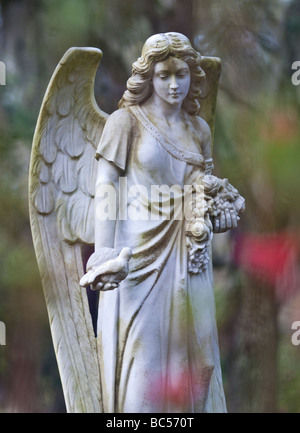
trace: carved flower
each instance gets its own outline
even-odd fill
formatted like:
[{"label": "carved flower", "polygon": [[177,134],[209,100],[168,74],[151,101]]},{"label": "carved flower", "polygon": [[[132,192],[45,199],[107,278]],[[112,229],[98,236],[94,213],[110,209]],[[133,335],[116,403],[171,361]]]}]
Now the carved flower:
[{"label": "carved flower", "polygon": [[197,242],[190,242],[192,241],[188,242],[188,271],[193,274],[198,274],[207,269],[209,261],[208,247],[208,243],[204,243],[200,244]]},{"label": "carved flower", "polygon": [[204,190],[205,194],[210,196],[212,197],[216,195],[222,185],[222,180],[212,175],[205,175],[202,181],[204,186]]},{"label": "carved flower", "polygon": [[209,225],[204,219],[196,218],[190,225],[189,230],[190,234],[196,239],[197,243],[205,243],[209,241],[210,241],[212,228],[209,220]]},{"label": "carved flower", "polygon": [[238,195],[238,196],[235,200],[233,204],[236,211],[238,215],[241,215],[245,210],[245,200],[242,196]]}]

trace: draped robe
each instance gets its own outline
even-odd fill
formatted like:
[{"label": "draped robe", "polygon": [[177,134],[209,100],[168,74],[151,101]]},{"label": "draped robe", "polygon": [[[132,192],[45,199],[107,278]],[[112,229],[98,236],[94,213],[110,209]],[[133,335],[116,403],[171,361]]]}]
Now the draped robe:
[{"label": "draped robe", "polygon": [[180,148],[169,140],[147,117],[140,106],[119,109],[111,115],[107,121],[96,155],[114,163],[121,171],[127,189],[119,194],[127,199],[123,207],[128,214],[116,216],[115,248],[131,247],[133,253],[129,266],[129,274],[116,290],[100,292],[98,312],[97,339],[100,361],[101,386],[105,412],[226,412],[222,380],[216,323],[212,268],[211,259],[206,270],[198,274],[189,274],[187,267],[187,254],[185,218],[176,217],[175,201],[161,197],[162,202],[158,202],[151,187],[164,185],[170,188],[176,184],[176,191],[191,183],[206,169],[201,149],[196,153]]}]

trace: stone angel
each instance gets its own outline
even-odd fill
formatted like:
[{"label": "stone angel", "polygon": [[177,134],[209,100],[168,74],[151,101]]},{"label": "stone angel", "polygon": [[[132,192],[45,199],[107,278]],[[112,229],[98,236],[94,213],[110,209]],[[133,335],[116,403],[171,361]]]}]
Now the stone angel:
[{"label": "stone angel", "polygon": [[[68,412],[226,412],[226,404],[223,389],[215,314],[211,246],[212,235],[236,227],[244,206],[244,200],[230,183],[213,175],[212,145],[218,84],[221,71],[220,58],[201,56],[181,33],[165,33],[151,36],[145,43],[140,57],[133,63],[131,76],[117,110],[109,116],[99,108],[94,99],[94,79],[103,53],[97,48],[70,48],[62,58],[53,75],[43,100],[34,136],[31,161],[29,198],[32,233],[46,300],[54,346]],[[97,320],[94,328],[86,288],[97,293]],[[92,254],[85,260],[87,246],[92,248]]]}]

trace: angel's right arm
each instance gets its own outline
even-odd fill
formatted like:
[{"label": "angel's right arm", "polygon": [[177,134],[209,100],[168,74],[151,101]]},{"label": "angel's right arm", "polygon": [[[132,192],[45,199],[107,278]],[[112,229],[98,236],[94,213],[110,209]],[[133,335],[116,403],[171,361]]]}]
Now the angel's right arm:
[{"label": "angel's right arm", "polygon": [[[95,251],[103,247],[110,248],[114,248],[114,244],[116,221],[119,209],[119,196],[118,198],[119,190],[119,178],[121,174],[121,170],[113,163],[101,157],[98,162],[97,176],[96,181],[95,210]],[[108,214],[106,220],[103,213],[104,209]]]}]

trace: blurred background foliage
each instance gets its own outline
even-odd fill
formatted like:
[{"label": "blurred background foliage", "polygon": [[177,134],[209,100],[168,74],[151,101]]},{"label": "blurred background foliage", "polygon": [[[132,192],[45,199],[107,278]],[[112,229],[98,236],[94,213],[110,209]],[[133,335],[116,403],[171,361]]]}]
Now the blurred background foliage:
[{"label": "blurred background foliage", "polygon": [[6,64],[6,86],[0,86],[0,319],[7,325],[6,346],[0,346],[0,412],[64,412],[65,408],[48,323],[48,319],[30,233],[27,200],[27,180],[32,137],[42,99],[53,70],[66,50],[72,46],[95,46],[102,49],[104,56],[96,78],[95,95],[99,106],[108,113],[115,110],[131,71],[131,64],[139,56],[144,40],[154,32],[178,31],[186,34],[201,54],[221,56],[223,68],[219,90],[214,145],[215,173],[221,177],[228,177],[246,199],[247,208],[238,228],[228,235],[215,236],[214,249],[217,317],[225,388],[229,412],[300,412],[300,348],[291,343],[291,324],[300,318],[299,263],[300,175],[300,128],[299,124],[300,88],[291,84],[291,64],[300,59],[300,0],[125,0],[0,0],[0,60]]}]

